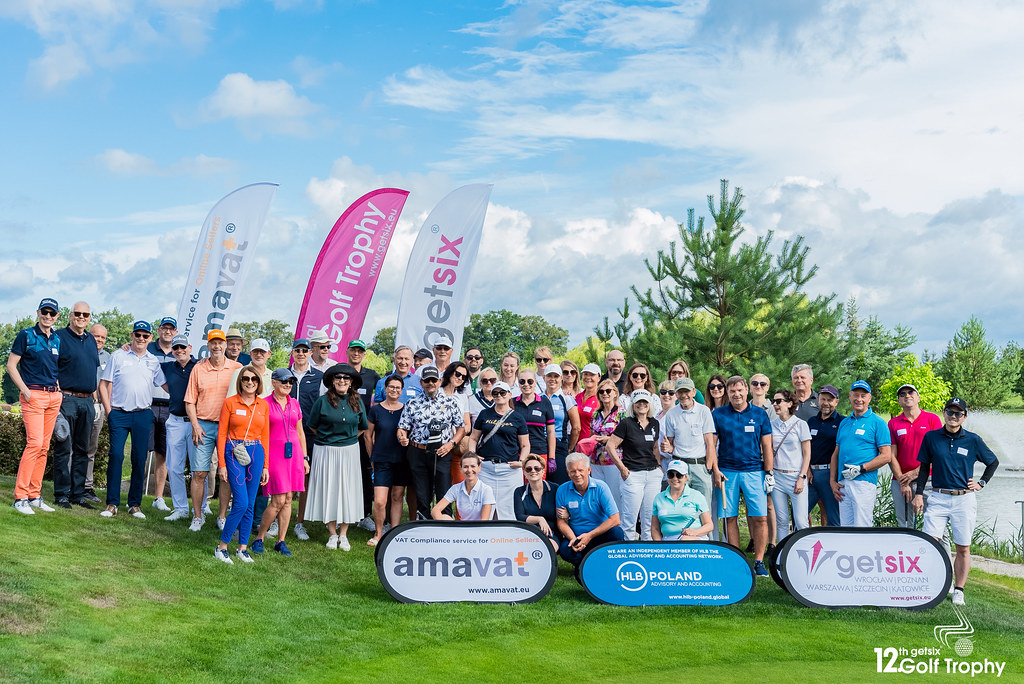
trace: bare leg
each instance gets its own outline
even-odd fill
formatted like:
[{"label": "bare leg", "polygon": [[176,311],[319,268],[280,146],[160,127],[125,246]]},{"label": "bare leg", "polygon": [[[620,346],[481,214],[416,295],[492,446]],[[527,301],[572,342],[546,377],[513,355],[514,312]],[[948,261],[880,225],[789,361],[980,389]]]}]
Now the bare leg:
[{"label": "bare leg", "polygon": [[278,535],[278,540],[283,542],[290,522],[291,515],[293,494],[289,492],[279,496],[283,497],[283,501],[277,516],[279,528]]},{"label": "bare leg", "polygon": [[727,518],[726,522],[727,528],[727,543],[739,549],[740,547],[738,521],[737,516]]},{"label": "bare leg", "polygon": [[395,486],[391,488],[390,497],[390,522],[393,528],[401,524],[401,519],[403,507],[403,501],[405,494],[404,487]]},{"label": "bare leg", "polygon": [[218,489],[219,503],[219,518],[223,519],[227,517],[228,502],[231,496],[230,485],[224,481],[219,481]]},{"label": "bare leg", "polygon": [[754,548],[755,560],[763,560],[767,543],[768,533],[768,524],[765,516],[750,517],[751,529],[751,536],[754,541]]},{"label": "bare leg", "polygon": [[154,456],[154,498],[163,498],[168,475],[168,470],[166,464],[166,458],[164,454],[153,452]]},{"label": "bare leg", "polygon": [[971,560],[970,547],[966,546],[956,545],[956,552],[954,562],[954,587],[964,587],[966,583],[971,566]]},{"label": "bare leg", "polygon": [[274,495],[268,504],[261,519],[260,525],[255,539],[263,540],[272,523],[275,519],[283,503],[282,499],[284,495]]},{"label": "bare leg", "polygon": [[385,513],[388,506],[389,498],[389,487],[375,487],[374,488],[373,515],[375,530],[374,539],[380,539],[383,533],[383,527],[385,520]]},{"label": "bare leg", "polygon": [[207,476],[207,471],[201,471],[192,473],[191,490],[193,510],[193,518],[204,518],[203,512],[204,492]]}]

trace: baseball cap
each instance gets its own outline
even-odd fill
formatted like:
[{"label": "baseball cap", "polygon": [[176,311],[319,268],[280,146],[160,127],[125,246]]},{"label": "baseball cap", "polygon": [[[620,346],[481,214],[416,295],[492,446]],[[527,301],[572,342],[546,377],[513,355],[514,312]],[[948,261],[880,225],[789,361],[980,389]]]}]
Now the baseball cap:
[{"label": "baseball cap", "polygon": [[303,346],[310,349],[310,343],[308,339],[304,338],[300,338],[293,341],[292,349],[294,349]]},{"label": "baseball cap", "polygon": [[420,379],[440,379],[440,375],[439,371],[437,367],[433,365],[429,365],[424,367],[420,370]]},{"label": "baseball cap", "polygon": [[823,393],[827,393],[832,395],[833,397],[838,398],[840,394],[838,389],[831,385],[824,385],[819,390],[819,394]]},{"label": "baseball cap", "polygon": [[295,373],[289,368],[282,367],[274,370],[272,374],[272,379],[277,381],[294,380],[295,378]]},{"label": "baseball cap", "polygon": [[139,331],[152,332],[152,328],[151,324],[147,321],[143,320],[136,320],[133,325],[133,332]]},{"label": "baseball cap", "polygon": [[955,407],[958,408],[966,413],[968,410],[967,404],[963,399],[954,397],[945,403],[945,408]]},{"label": "baseball cap", "polygon": [[330,338],[328,337],[326,333],[320,330],[316,330],[310,335],[309,340],[311,343],[322,344],[330,344],[331,342]]},{"label": "baseball cap", "polygon": [[671,471],[675,471],[683,475],[689,475],[689,470],[688,465],[683,460],[675,459],[670,462],[666,470],[666,474]]},{"label": "baseball cap", "polygon": [[859,380],[854,382],[851,386],[850,390],[861,389],[871,393],[871,387],[865,380]]},{"label": "baseball cap", "polygon": [[425,348],[421,348],[414,353],[414,359],[433,359],[433,355],[431,351]]},{"label": "baseball cap", "polygon": [[647,390],[643,389],[640,389],[633,391],[630,397],[632,403],[635,403],[639,401],[645,401],[649,404],[652,404],[652,396]]},{"label": "baseball cap", "polygon": [[36,310],[41,310],[45,308],[49,308],[56,312],[59,312],[59,308],[58,304],[56,300],[52,298],[43,298],[40,302]]},{"label": "baseball cap", "polygon": [[506,392],[511,393],[511,389],[508,384],[502,381],[497,381],[491,391],[493,392],[495,390],[503,390]]},{"label": "baseball cap", "polygon": [[601,375],[601,370],[599,366],[593,363],[588,363],[582,369],[581,373],[590,373],[598,375]]},{"label": "baseball cap", "polygon": [[226,333],[225,339],[243,339],[243,335],[242,335],[241,331],[235,328],[229,328]]},{"label": "baseball cap", "polygon": [[184,335],[179,334],[174,336],[171,342],[172,349],[178,346],[182,346],[189,347],[189,342],[188,338]]},{"label": "baseball cap", "polygon": [[692,379],[687,377],[679,378],[675,383],[675,391],[684,390],[695,390],[695,385]]},{"label": "baseball cap", "polygon": [[224,331],[220,329],[211,329],[207,334],[207,342],[214,340],[220,340],[225,341],[226,337]]},{"label": "baseball cap", "polygon": [[177,327],[177,323],[175,318],[168,316],[161,318],[160,325],[161,327],[165,325],[170,325],[176,329]]},{"label": "baseball cap", "polygon": [[909,388],[915,392],[919,392],[915,385],[909,383],[905,383],[898,388],[896,392],[897,394],[905,388]]},{"label": "baseball cap", "polygon": [[434,347],[453,347],[453,342],[449,337],[445,335],[440,335],[433,344]]},{"label": "baseball cap", "polygon": [[250,347],[251,351],[262,350],[262,351],[271,352],[270,343],[266,339],[262,338],[255,338],[252,342]]},{"label": "baseball cap", "polygon": [[555,374],[561,377],[562,373],[562,369],[558,365],[554,364],[548,364],[544,370],[544,375]]},{"label": "baseball cap", "polygon": [[353,339],[348,343],[348,348],[357,348],[361,349],[365,351],[367,348],[366,344],[360,339]]}]

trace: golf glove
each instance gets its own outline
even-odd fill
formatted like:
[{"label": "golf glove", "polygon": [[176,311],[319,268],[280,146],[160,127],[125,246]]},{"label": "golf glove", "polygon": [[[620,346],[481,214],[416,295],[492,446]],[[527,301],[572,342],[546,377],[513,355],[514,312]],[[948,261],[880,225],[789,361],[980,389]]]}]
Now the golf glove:
[{"label": "golf glove", "polygon": [[844,479],[849,480],[854,479],[860,475],[864,472],[860,465],[850,465],[843,469],[842,473]]},{"label": "golf glove", "polygon": [[773,471],[766,471],[764,477],[764,490],[766,494],[771,494],[775,484]]}]

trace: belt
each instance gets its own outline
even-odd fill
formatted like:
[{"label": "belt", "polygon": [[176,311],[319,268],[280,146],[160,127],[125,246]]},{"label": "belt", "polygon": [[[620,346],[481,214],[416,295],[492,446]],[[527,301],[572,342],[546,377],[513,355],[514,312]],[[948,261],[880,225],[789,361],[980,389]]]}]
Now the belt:
[{"label": "belt", "polygon": [[824,465],[815,465],[814,464],[810,465],[810,470],[826,470],[830,469],[830,465],[826,464]]},{"label": "belt", "polygon": [[777,468],[773,468],[774,472],[778,473],[789,474],[796,474],[800,471],[796,470],[785,470]]},{"label": "belt", "polygon": [[165,399],[152,399],[152,406],[169,406],[169,400]]},{"label": "belt", "polygon": [[694,465],[699,464],[706,464],[706,457],[702,457],[698,458],[685,458],[679,459],[688,464]]},{"label": "belt", "polygon": [[955,496],[964,495],[970,493],[970,490],[966,489],[943,489],[933,488],[932,491],[944,494]]},{"label": "belt", "polygon": [[426,450],[427,448],[425,444],[418,443],[410,441],[409,445],[412,447],[423,450]]},{"label": "belt", "polygon": [[149,410],[148,407],[144,408],[134,409],[130,410],[115,406],[111,409],[115,410],[128,413],[132,413],[144,411]]},{"label": "belt", "polygon": [[230,440],[234,445],[241,444],[247,446],[253,446],[262,443],[258,440]]},{"label": "belt", "polygon": [[169,419],[172,418],[176,418],[181,420],[185,422],[189,422],[189,419],[187,415],[177,415],[172,413],[170,414],[169,415]]},{"label": "belt", "polygon": [[55,392],[59,391],[59,388],[57,386],[53,386],[35,385],[31,384],[27,385],[28,389],[36,391]]},{"label": "belt", "polygon": [[78,398],[88,399],[92,399],[93,393],[91,392],[79,392],[64,390],[62,390],[62,394]]}]

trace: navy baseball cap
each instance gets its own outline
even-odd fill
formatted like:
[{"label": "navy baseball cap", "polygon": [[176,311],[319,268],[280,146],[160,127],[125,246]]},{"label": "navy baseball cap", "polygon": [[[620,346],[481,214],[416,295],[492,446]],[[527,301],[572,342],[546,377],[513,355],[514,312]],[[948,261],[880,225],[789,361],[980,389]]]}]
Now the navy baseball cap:
[{"label": "navy baseball cap", "polygon": [[169,325],[176,329],[177,329],[177,323],[175,318],[168,316],[162,318],[160,322],[160,326]]},{"label": "navy baseball cap", "polygon": [[862,380],[858,380],[853,383],[850,388],[851,391],[858,389],[866,391],[869,393],[872,391],[870,385],[866,381]]},{"label": "navy baseball cap", "polygon": [[949,400],[945,405],[945,408],[955,407],[961,410],[965,413],[969,411],[966,403],[963,399],[954,397]]},{"label": "navy baseball cap", "polygon": [[56,312],[59,312],[59,308],[58,304],[56,300],[52,298],[43,298],[40,302],[36,310],[41,310],[45,308],[49,308]]},{"label": "navy baseball cap", "polygon": [[837,399],[840,396],[837,388],[832,385],[824,385],[819,390],[819,395],[824,392],[830,394]]},{"label": "navy baseball cap", "polygon": [[420,376],[421,380],[430,379],[440,380],[440,373],[437,367],[433,365],[428,365],[424,366],[420,372]]},{"label": "navy baseball cap", "polygon": [[272,379],[281,382],[295,379],[295,374],[290,368],[282,367],[273,371],[272,375]]},{"label": "navy baseball cap", "polygon": [[299,347],[304,347],[310,350],[310,341],[305,338],[298,338],[293,343],[292,349],[295,349]]},{"label": "navy baseball cap", "polygon": [[152,329],[151,325],[148,321],[142,320],[136,320],[133,325],[133,332],[140,331],[144,331],[152,334]]}]

